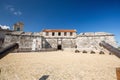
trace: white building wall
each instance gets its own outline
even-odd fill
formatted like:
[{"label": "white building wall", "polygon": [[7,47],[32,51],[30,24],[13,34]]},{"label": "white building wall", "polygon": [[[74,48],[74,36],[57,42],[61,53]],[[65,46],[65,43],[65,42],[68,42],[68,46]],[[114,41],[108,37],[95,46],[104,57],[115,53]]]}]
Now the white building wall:
[{"label": "white building wall", "polygon": [[[52,34],[53,32],[42,32],[43,37],[72,37],[76,37],[77,33],[76,35],[76,32],[72,32],[72,36],[70,34],[70,32],[66,32],[66,36],[64,34],[64,32],[60,32],[62,34],[59,36],[58,34],[59,32],[55,32],[54,31],[54,36]],[[48,36],[46,36],[46,33],[48,33]]]}]

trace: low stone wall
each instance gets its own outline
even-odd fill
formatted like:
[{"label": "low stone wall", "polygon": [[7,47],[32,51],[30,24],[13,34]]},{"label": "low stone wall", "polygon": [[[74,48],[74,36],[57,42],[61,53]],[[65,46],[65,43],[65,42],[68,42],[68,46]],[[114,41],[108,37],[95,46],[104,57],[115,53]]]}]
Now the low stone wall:
[{"label": "low stone wall", "polygon": [[117,46],[116,43],[115,38],[114,40],[114,35],[109,33],[104,33],[100,32],[102,33],[83,33],[85,34],[81,33],[81,34],[77,36],[76,41],[77,49],[75,49],[81,52],[85,51],[89,53],[89,52],[93,51],[97,53],[101,51],[105,52],[103,53],[107,53],[107,52],[103,47],[99,46],[99,44],[101,41],[105,41],[115,47]]},{"label": "low stone wall", "polygon": [[3,48],[4,47],[3,43],[4,45],[5,34],[12,32],[13,31],[8,30],[0,29],[0,48]]},{"label": "low stone wall", "polygon": [[[22,31],[20,34],[16,34],[10,33],[12,34],[6,34],[4,43],[4,47],[7,46],[12,43],[18,43],[19,45],[19,47],[18,52],[22,51],[23,52],[28,51],[26,52],[31,51],[39,50],[40,47],[41,49],[41,36],[40,35],[38,36],[30,34],[32,35],[24,35],[24,34]],[[34,47],[35,50],[33,50]],[[22,33],[23,33],[23,34],[22,35]]]}]

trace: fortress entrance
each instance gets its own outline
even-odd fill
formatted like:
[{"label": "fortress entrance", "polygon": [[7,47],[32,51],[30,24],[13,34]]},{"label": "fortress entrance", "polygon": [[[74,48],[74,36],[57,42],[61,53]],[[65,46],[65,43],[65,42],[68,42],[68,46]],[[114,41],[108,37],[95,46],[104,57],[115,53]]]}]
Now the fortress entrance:
[{"label": "fortress entrance", "polygon": [[58,50],[62,50],[62,46],[60,45],[58,45],[57,48]]},{"label": "fortress entrance", "polygon": [[57,48],[58,50],[62,50],[62,40],[63,39],[59,38],[57,40]]}]

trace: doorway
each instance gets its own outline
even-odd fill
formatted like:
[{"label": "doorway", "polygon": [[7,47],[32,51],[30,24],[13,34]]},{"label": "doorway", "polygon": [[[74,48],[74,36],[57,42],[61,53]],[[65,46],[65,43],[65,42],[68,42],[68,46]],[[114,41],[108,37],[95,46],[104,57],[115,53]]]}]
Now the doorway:
[{"label": "doorway", "polygon": [[58,45],[57,48],[58,50],[62,50],[62,46],[60,45]]}]

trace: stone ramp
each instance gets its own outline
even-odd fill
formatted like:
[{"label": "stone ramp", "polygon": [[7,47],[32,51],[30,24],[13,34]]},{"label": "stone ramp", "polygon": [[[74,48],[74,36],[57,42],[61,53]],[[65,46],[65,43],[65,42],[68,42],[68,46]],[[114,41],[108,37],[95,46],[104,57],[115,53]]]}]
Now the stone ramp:
[{"label": "stone ramp", "polygon": [[19,47],[18,43],[14,43],[4,48],[0,49],[0,59],[7,55],[9,53],[13,51]]},{"label": "stone ramp", "polygon": [[107,43],[104,41],[103,41],[99,43],[99,45],[106,49],[117,56],[118,57],[120,58],[120,50],[114,47],[108,43]]}]

